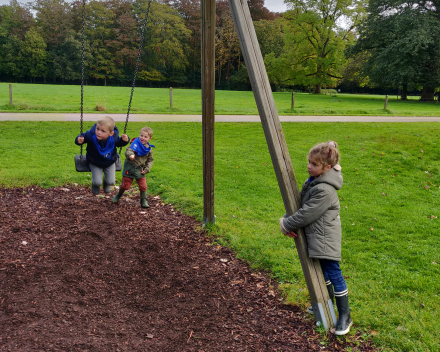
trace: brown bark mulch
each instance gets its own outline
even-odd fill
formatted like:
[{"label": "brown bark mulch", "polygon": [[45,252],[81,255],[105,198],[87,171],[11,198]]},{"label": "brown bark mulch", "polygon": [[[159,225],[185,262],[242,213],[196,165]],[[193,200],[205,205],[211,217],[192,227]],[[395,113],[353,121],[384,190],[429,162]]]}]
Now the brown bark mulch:
[{"label": "brown bark mulch", "polygon": [[355,351],[372,351],[376,349],[356,335],[340,340],[330,333],[324,338],[315,331],[313,323],[300,308],[286,305],[276,290],[276,285],[267,275],[253,272],[228,249],[211,243],[195,220],[176,211],[172,205],[162,204],[160,200],[149,198],[150,208],[144,210],[140,207],[138,195],[122,198],[119,205],[111,204],[110,198],[93,196],[88,188],[70,186],[52,189],[32,188],[0,189],[0,351],[7,351],[217,351],[341,351],[348,347]]}]

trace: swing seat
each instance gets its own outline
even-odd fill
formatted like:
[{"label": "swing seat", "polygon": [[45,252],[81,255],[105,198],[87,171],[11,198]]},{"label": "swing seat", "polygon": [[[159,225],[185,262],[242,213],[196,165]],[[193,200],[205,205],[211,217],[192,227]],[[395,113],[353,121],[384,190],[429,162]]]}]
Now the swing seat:
[{"label": "swing seat", "polygon": [[88,162],[85,155],[75,155],[74,159],[75,161],[75,167],[77,172],[90,172],[91,170]]},{"label": "swing seat", "polygon": [[[85,155],[75,155],[74,159],[75,161],[75,167],[77,172],[91,172],[88,161],[87,160]],[[115,167],[116,171],[121,171],[122,169],[122,165],[120,156],[118,155],[115,163]]]}]

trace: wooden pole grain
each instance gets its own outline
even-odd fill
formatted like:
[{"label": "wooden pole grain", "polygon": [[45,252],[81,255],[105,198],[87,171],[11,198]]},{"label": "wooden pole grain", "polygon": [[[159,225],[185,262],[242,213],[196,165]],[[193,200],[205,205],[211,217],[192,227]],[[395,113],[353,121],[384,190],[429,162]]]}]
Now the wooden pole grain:
[{"label": "wooden pole grain", "polygon": [[201,6],[202,28],[202,117],[203,143],[203,182],[204,204],[204,210],[203,219],[204,223],[214,223],[215,219],[214,210],[214,137],[215,115],[215,5],[215,0],[201,0]]},{"label": "wooden pole grain", "polygon": [[[300,206],[300,197],[299,190],[293,167],[277,111],[252,20],[246,0],[228,0],[231,11],[245,61],[266,139],[287,214],[291,216]],[[329,298],[319,261],[308,257],[306,237],[301,229],[295,242],[309,292],[316,320],[327,329],[334,327],[336,320],[333,306]],[[302,159],[304,155],[296,156]]]}]

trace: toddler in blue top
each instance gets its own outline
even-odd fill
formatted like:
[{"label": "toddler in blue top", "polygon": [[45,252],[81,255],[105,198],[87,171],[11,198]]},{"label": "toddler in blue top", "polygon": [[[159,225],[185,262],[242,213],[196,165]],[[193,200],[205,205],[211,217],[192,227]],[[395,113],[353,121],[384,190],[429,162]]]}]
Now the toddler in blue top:
[{"label": "toddler in blue top", "polygon": [[76,136],[75,143],[78,145],[87,144],[86,152],[86,158],[89,164],[92,174],[92,192],[96,195],[100,193],[100,188],[103,182],[102,178],[104,173],[104,192],[108,194],[111,190],[111,186],[115,184],[115,163],[118,157],[116,148],[127,145],[129,141],[129,137],[125,134],[119,135],[119,131],[115,124],[114,120],[110,116],[105,116],[99,120],[84,134]]}]

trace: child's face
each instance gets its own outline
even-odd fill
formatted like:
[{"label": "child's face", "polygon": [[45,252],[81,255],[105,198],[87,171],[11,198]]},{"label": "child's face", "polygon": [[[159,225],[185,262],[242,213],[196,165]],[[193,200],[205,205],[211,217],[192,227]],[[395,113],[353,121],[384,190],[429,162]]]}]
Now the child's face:
[{"label": "child's face", "polygon": [[331,165],[329,165],[323,166],[321,162],[320,162],[316,159],[311,158],[311,159],[308,160],[308,164],[307,169],[309,173],[310,176],[314,177],[318,177],[325,173],[326,172],[331,168]]},{"label": "child's face", "polygon": [[110,131],[109,128],[103,125],[99,124],[97,124],[95,133],[97,138],[99,141],[103,141],[107,140],[110,136],[113,136],[114,132],[115,131]]},{"label": "child's face", "polygon": [[140,140],[142,144],[146,145],[152,138],[147,132],[141,131],[139,136],[139,140]]}]

